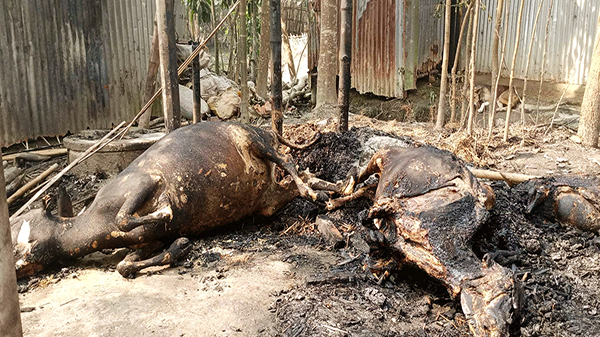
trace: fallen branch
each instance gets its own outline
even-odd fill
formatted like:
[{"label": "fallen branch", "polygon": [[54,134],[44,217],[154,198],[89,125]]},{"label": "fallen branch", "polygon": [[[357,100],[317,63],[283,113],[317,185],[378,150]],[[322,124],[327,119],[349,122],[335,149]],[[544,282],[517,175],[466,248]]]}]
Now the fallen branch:
[{"label": "fallen branch", "polygon": [[44,180],[52,173],[58,169],[58,164],[54,164],[48,168],[48,169],[32,180],[23,186],[7,199],[7,204],[9,205],[25,194],[26,192]]},{"label": "fallen branch", "polygon": [[[86,150],[81,156],[76,159],[55,176],[49,181],[27,202],[14,214],[10,218],[11,221],[18,216],[38,198],[50,187],[57,181],[65,174],[75,166],[86,159],[93,154],[97,152],[109,143],[111,141],[104,142],[124,126],[125,122],[121,122],[117,127],[112,130],[105,136],[96,143]],[[123,133],[127,130],[124,130],[116,136]],[[114,136],[111,140],[115,138]]]},{"label": "fallen branch", "polygon": [[478,178],[492,180],[502,180],[510,183],[517,184],[529,180],[533,179],[540,178],[539,176],[533,176],[515,173],[511,173],[503,172],[488,170],[469,168],[472,174]]}]

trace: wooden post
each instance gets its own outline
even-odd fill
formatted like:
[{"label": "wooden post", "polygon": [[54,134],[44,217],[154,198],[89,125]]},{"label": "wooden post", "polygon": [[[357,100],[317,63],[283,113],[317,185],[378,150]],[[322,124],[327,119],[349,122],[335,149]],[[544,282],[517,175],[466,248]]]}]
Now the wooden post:
[{"label": "wooden post", "polygon": [[[199,55],[193,59],[192,64],[193,89],[193,119],[192,123],[195,124],[201,121],[202,117],[201,104],[201,93],[200,72],[200,68],[199,61],[200,55]],[[192,45],[194,51],[198,47],[198,43],[194,42]]]},{"label": "wooden post", "polygon": [[13,337],[22,336],[22,331],[19,302],[18,298],[16,281],[15,264],[11,236],[8,208],[6,201],[5,183],[3,169],[4,168],[0,168],[0,303],[2,303],[2,308],[0,311],[0,336]]},{"label": "wooden post", "polygon": [[[155,91],[155,87],[156,77],[158,72],[158,68],[160,64],[158,45],[158,34],[157,29],[156,22],[155,20],[154,25],[153,35],[147,72],[146,81],[142,103],[144,104],[149,101],[152,97]],[[143,128],[148,128],[151,118],[151,110],[146,112],[139,118],[139,126]]]},{"label": "wooden post", "polygon": [[349,91],[350,93],[351,80],[350,67],[351,63],[352,41],[352,0],[341,0],[341,38],[339,52],[339,56],[341,67],[339,90],[338,99],[339,119],[338,132],[344,132],[348,131]]},{"label": "wooden post", "polygon": [[165,126],[168,133],[180,127],[180,106],[178,82],[177,64],[176,47],[175,43],[174,0],[156,0],[157,22],[161,76],[163,105],[163,109],[165,120]]},{"label": "wooden post", "polygon": [[248,97],[249,95],[247,81],[248,81],[247,70],[247,24],[246,20],[247,6],[246,0],[240,0],[240,7],[238,11],[239,15],[240,33],[238,43],[238,59],[240,78],[241,91],[240,118],[242,123],[249,123],[248,102]]},{"label": "wooden post", "polygon": [[282,85],[281,62],[281,49],[282,45],[281,28],[281,21],[280,0],[270,0],[271,17],[270,24],[270,35],[272,58],[273,65],[272,66],[273,72],[271,84],[272,97],[273,101],[272,118],[272,129],[281,135],[282,131],[283,125],[282,100]]}]

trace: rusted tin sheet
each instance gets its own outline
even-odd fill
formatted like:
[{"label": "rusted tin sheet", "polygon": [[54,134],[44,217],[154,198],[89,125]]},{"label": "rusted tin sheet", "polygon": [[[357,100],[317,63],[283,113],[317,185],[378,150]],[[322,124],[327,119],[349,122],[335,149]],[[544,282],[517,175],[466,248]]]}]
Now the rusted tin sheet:
[{"label": "rusted tin sheet", "polygon": [[[599,0],[545,0],[542,5],[539,21],[533,41],[533,45],[529,70],[527,75],[528,79],[539,80],[543,77],[541,72],[544,49],[545,28],[550,4],[553,1],[553,5],[547,42],[546,63],[543,76],[544,80],[567,83],[580,84],[585,84],[591,60],[597,20],[600,13],[600,4]],[[491,61],[493,28],[497,0],[484,0],[486,11],[482,11],[482,16],[487,20],[481,20],[479,29],[480,37],[477,45],[476,68],[479,73],[491,73]],[[525,0],[521,28],[521,36],[515,69],[515,78],[526,78],[525,72],[527,56],[532,38],[533,26],[536,14],[540,4],[540,0]],[[509,70],[516,42],[516,35],[517,15],[510,15],[508,25],[509,30],[504,62],[506,66],[502,68],[502,76],[509,77]],[[510,13],[517,13],[519,1],[510,1]]]},{"label": "rusted tin sheet", "polygon": [[64,134],[68,131],[75,132],[87,128],[105,128],[131,118],[140,108],[153,27],[155,0],[92,0],[88,1],[70,0],[2,0],[0,4],[0,116],[0,146],[6,146],[22,140],[39,136]]}]

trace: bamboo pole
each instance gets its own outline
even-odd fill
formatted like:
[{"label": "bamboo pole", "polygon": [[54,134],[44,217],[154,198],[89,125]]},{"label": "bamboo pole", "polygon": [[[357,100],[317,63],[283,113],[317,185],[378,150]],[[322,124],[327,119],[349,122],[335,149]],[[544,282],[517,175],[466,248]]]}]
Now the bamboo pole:
[{"label": "bamboo pole", "polygon": [[179,88],[177,68],[177,60],[175,40],[174,5],[174,0],[156,0],[156,8],[160,64],[161,82],[163,90],[162,93],[163,111],[165,119],[165,127],[167,133],[171,132],[180,127],[181,123],[180,108]]},{"label": "bamboo pole", "polygon": [[504,35],[503,34],[502,48],[500,60],[500,65],[499,70],[496,75],[492,88],[493,92],[492,97],[492,104],[489,115],[488,128],[488,140],[490,140],[492,136],[492,131],[493,131],[495,115],[497,107],[498,91],[498,87],[501,76],[502,71],[502,67],[504,63],[504,58],[506,49],[508,33],[508,22],[509,16],[510,0],[506,0],[505,20]]},{"label": "bamboo pole", "polygon": [[[197,57],[202,49],[206,44],[216,33],[239,4],[239,0],[234,4],[233,4],[228,12],[219,23],[213,30],[205,40],[198,46],[178,68],[178,75],[181,75],[183,72],[190,64],[195,57]],[[156,91],[152,97],[142,108],[138,113],[127,126],[124,133],[122,135],[126,134],[133,125],[140,117],[155,101],[161,94],[163,89],[162,87]]]},{"label": "bamboo pole", "polygon": [[282,41],[280,0],[270,0],[271,19],[270,22],[270,36],[272,59],[272,66],[273,72],[271,84],[271,88],[273,104],[272,115],[271,121],[273,130],[280,134],[282,133],[283,127],[282,96],[282,85],[281,62],[281,47]]},{"label": "bamboo pole", "polygon": [[442,66],[442,71],[440,89],[437,114],[435,126],[436,130],[441,130],[444,125],[445,110],[447,101],[448,70],[449,64],[450,42],[451,9],[452,0],[446,0],[445,7],[445,21],[444,44]]},{"label": "bamboo pole", "polygon": [[509,94],[505,125],[503,140],[506,142],[508,139],[510,120],[513,100],[513,89],[514,71],[517,60],[517,57],[520,40],[520,26],[521,28],[523,9],[525,0],[521,0],[517,16],[518,18],[516,30],[517,30],[516,34],[515,47],[513,52],[513,56],[509,78]]},{"label": "bamboo pole", "polygon": [[30,181],[18,190],[7,199],[7,204],[10,205],[19,198],[32,188],[44,180],[52,173],[58,169],[58,164],[54,164],[49,167],[46,171],[42,172],[39,176]]},{"label": "bamboo pole", "polygon": [[525,126],[525,104],[527,88],[528,78],[528,73],[534,41],[535,39],[535,35],[539,17],[544,1],[545,0],[541,0],[536,14],[532,31],[532,35],[530,43],[528,52],[526,65],[525,70],[525,75],[524,82],[523,91],[521,99],[521,118],[523,126]]},{"label": "bamboo pole", "polygon": [[246,0],[240,0],[240,7],[238,11],[239,15],[239,25],[240,27],[238,45],[238,54],[237,52],[238,59],[240,78],[241,101],[240,108],[240,121],[243,123],[250,123],[248,108],[248,100],[249,92],[248,88],[247,63],[247,23],[246,19],[247,5]]},{"label": "bamboo pole", "polygon": [[49,181],[27,202],[11,217],[11,220],[17,217],[49,188],[65,174],[75,166],[88,158],[93,154],[101,149],[108,144],[112,140],[119,136],[119,135],[123,134],[128,130],[125,128],[115,136],[108,141],[105,141],[114,134],[125,125],[125,122],[121,122],[117,127],[112,130],[105,136],[85,151],[81,156],[77,158],[72,162],[64,169],[55,176]]},{"label": "bamboo pole", "polygon": [[22,337],[22,329],[16,279],[15,266],[9,218],[9,213],[6,201],[5,185],[3,168],[0,168],[0,303],[2,303],[2,308],[0,311],[0,336],[13,337]]},{"label": "bamboo pole", "polygon": [[477,35],[478,28],[478,24],[480,5],[480,0],[474,0],[475,2],[472,33],[472,41],[471,52],[470,67],[469,108],[469,116],[467,126],[467,131],[470,136],[473,132],[473,120],[475,115],[474,96],[475,69],[476,48],[478,33]]},{"label": "bamboo pole", "polygon": [[350,69],[351,63],[352,41],[352,0],[341,0],[341,10],[340,14],[341,24],[339,55],[339,61],[341,65],[341,69],[338,98],[338,113],[339,115],[338,132],[344,132],[348,131],[348,124],[349,98],[351,83],[351,78]]},{"label": "bamboo pole", "polygon": [[[460,129],[462,130],[465,124],[466,117],[468,113],[468,99],[467,95],[468,85],[469,81],[467,80],[469,77],[469,60],[470,52],[467,50],[465,50],[463,63],[464,63],[463,85],[461,94],[462,98],[461,110]],[[465,45],[465,49],[468,49],[469,42],[472,38],[472,33],[473,15],[470,15],[466,38]],[[473,8],[471,8],[471,13],[473,12]]]},{"label": "bamboo pole", "polygon": [[470,17],[471,7],[472,3],[469,3],[465,11],[463,19],[461,25],[459,35],[453,66],[451,72],[452,81],[451,88],[451,113],[450,122],[453,123],[456,121],[456,111],[457,97],[456,99],[457,91],[457,74],[459,59],[465,28],[469,17]]},{"label": "bamboo pole", "polygon": [[502,180],[511,183],[520,183],[529,180],[533,179],[540,178],[539,176],[534,176],[515,173],[511,173],[503,172],[488,170],[469,168],[469,169],[474,176],[478,178],[492,180]]},{"label": "bamboo pole", "polygon": [[539,115],[540,111],[540,99],[544,80],[545,72],[545,67],[547,52],[547,41],[549,33],[549,29],[551,20],[553,6],[554,0],[550,0],[545,30],[545,34],[543,48],[543,53],[541,69],[540,77],[540,81],[537,99],[536,108],[536,124],[538,124]]}]

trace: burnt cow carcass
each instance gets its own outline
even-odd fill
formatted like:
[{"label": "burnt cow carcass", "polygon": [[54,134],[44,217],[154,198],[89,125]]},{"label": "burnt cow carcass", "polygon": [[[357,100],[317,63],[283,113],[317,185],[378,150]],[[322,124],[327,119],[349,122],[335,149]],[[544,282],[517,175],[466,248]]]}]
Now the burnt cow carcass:
[{"label": "burnt cow carcass", "polygon": [[593,176],[582,177],[574,176],[557,176],[553,177],[530,180],[524,184],[528,192],[527,213],[532,213],[534,210],[547,218],[587,231],[599,232],[600,228],[600,179]]},{"label": "burnt cow carcass", "polygon": [[[454,298],[460,296],[462,307],[471,329],[476,336],[508,336],[509,325],[513,322],[520,303],[519,286],[511,270],[505,269],[488,257],[481,260],[472,252],[472,237],[488,217],[488,210],[494,205],[494,194],[489,186],[480,184],[465,166],[449,152],[430,147],[408,149],[395,147],[381,150],[373,156],[365,169],[353,180],[359,184],[377,172],[380,176],[374,198],[374,203],[365,218],[365,225],[371,227],[369,239],[372,243],[371,257],[393,256],[397,262],[415,265],[443,283]],[[339,206],[344,202],[364,194],[370,189],[366,185],[350,196],[332,200],[327,206],[331,209]]]},{"label": "burnt cow carcass", "polygon": [[[155,247],[157,242],[176,239],[168,250],[150,259],[142,261],[144,250],[134,252],[118,265],[117,269],[123,276],[131,276],[141,269],[153,265],[169,264],[188,252],[191,246],[185,237],[196,236],[250,216],[269,216],[299,195],[314,201],[325,196],[314,191],[309,185],[315,184],[322,188],[336,188],[335,185],[320,181],[304,172],[298,173],[291,157],[277,152],[278,137],[274,132],[236,123],[202,123],[178,129],[166,136],[147,150],[99,191],[94,201],[84,213],[75,217],[54,216],[43,210],[34,210],[13,220],[11,226],[18,276],[30,275],[61,259],[80,257],[103,249],[123,247]],[[288,175],[278,180],[277,167],[281,168]]]}]

